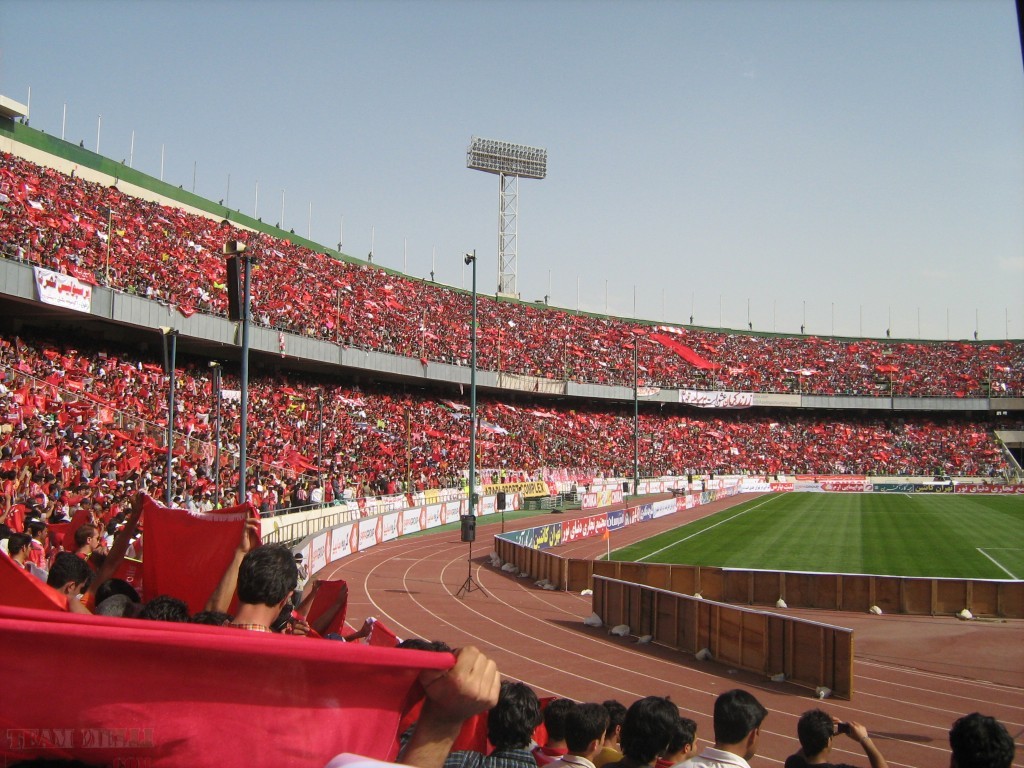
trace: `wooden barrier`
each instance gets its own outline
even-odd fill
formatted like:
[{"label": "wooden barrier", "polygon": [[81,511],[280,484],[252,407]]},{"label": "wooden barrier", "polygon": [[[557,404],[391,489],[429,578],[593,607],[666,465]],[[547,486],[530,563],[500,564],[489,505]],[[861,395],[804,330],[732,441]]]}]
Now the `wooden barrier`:
[{"label": "wooden barrier", "polygon": [[915,578],[887,576],[829,574],[737,570],[709,567],[562,558],[553,549],[537,550],[495,537],[495,550],[503,562],[512,562],[536,580],[547,578],[560,589],[579,591],[592,587],[593,578],[599,576],[633,582],[684,594],[701,594],[705,599],[727,603],[773,606],[780,597],[792,608],[801,608],[865,612],[877,605],[883,612],[913,615],[954,615],[965,608],[977,617],[1024,618],[1024,581],[997,581]]},{"label": "wooden barrier", "polygon": [[761,674],[768,678],[783,674],[788,681],[813,689],[823,686],[830,688],[833,696],[849,699],[853,692],[853,631],[848,629],[706,600],[637,583],[594,575],[593,611],[609,626],[627,624],[632,635],[649,635],[660,645],[691,654],[707,649],[715,661]]}]

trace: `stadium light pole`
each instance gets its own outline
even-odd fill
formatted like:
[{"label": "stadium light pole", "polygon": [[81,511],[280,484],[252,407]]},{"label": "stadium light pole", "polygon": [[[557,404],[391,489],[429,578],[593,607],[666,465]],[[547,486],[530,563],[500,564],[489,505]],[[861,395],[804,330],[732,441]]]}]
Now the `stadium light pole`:
[{"label": "stadium light pole", "polygon": [[240,368],[240,427],[239,450],[239,490],[238,503],[242,504],[246,501],[247,471],[248,388],[249,360],[250,341],[249,337],[251,310],[251,271],[253,256],[246,253],[246,243],[230,239],[225,241],[222,251],[224,255],[239,258],[243,266],[242,283],[242,299],[240,309],[240,317],[242,324],[242,342]]},{"label": "stadium light pole", "polygon": [[634,483],[633,492],[634,496],[638,495],[639,477],[639,428],[638,409],[639,395],[638,372],[638,353],[639,339],[634,339],[633,347],[634,377],[633,399],[634,411],[634,451],[633,474]]},{"label": "stadium light pole", "polygon": [[[472,266],[472,308],[470,333],[471,345],[470,370],[471,374],[470,387],[471,412],[468,511],[467,516],[462,518],[463,541],[469,542],[469,551],[467,559],[467,578],[455,595],[463,600],[467,594],[475,589],[487,594],[472,576],[472,549],[475,538],[476,498],[475,488],[476,484],[476,433],[477,427],[476,404],[476,388],[477,306],[476,273],[476,250],[464,255],[464,263]],[[467,536],[467,521],[472,524],[472,534]]]},{"label": "stadium light pole", "polygon": [[518,178],[544,179],[546,175],[547,153],[545,149],[473,136],[467,152],[467,168],[499,175],[499,203],[498,294],[517,296],[517,246]]},{"label": "stadium light pole", "polygon": [[160,329],[163,343],[164,361],[164,369],[169,378],[168,397],[167,446],[165,473],[165,505],[170,508],[172,501],[172,478],[173,438],[175,398],[176,341],[178,334],[178,330],[167,326],[161,326]]},{"label": "stadium light pole", "polygon": [[221,400],[222,394],[221,379],[222,365],[216,361],[210,361],[208,365],[213,374],[213,386],[215,393],[215,445],[214,468],[214,507],[220,509],[220,485],[221,481],[220,474],[221,432]]},{"label": "stadium light pole", "polygon": [[464,263],[471,266],[472,280],[472,303],[470,337],[471,341],[470,372],[470,405],[471,415],[469,481],[468,515],[475,516],[475,509],[476,495],[475,491],[477,406],[476,399],[477,338],[477,269],[476,254],[475,250],[470,254],[465,254]]}]

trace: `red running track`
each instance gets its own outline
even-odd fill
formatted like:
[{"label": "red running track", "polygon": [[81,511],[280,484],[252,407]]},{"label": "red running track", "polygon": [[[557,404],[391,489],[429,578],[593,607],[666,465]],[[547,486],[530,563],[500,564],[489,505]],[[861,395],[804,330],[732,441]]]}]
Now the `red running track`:
[{"label": "red running track", "polygon": [[[571,593],[544,590],[488,565],[491,537],[500,531],[500,522],[481,517],[470,562],[468,545],[459,541],[459,530],[415,536],[379,545],[326,568],[318,578],[345,578],[350,586],[349,620],[358,627],[365,615],[379,617],[400,636],[442,640],[455,647],[475,645],[496,660],[503,675],[529,683],[541,696],[560,696],[582,701],[617,699],[627,705],[645,695],[668,695],[697,723],[700,748],[712,739],[711,713],[716,695],[735,686],[751,690],[769,710],[754,766],[780,766],[798,747],[795,730],[800,713],[820,705],[842,719],[863,722],[891,766],[948,766],[948,728],[959,715],[977,710],[1000,719],[1020,743],[1024,720],[1024,621],[965,622],[947,617],[877,616],[829,612],[785,611],[855,629],[854,700],[816,700],[811,691],[788,683],[777,683],[712,662],[699,662],[689,655],[608,635],[606,629],[586,627],[581,621],[591,613],[590,598]],[[739,497],[614,532],[613,549],[746,500]],[[840,738],[833,749],[833,760],[867,765],[862,749],[849,739]],[[568,544],[558,552],[579,557],[598,557],[607,545],[599,539]],[[507,528],[529,527],[548,520],[544,516],[508,523]],[[470,574],[482,589],[456,596]],[[1014,767],[1024,766],[1024,751],[1019,746]]]}]

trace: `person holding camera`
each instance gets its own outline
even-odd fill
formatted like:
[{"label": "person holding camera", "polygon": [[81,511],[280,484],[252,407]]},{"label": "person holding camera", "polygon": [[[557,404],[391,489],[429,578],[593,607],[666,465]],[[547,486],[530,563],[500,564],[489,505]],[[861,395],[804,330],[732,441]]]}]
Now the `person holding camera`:
[{"label": "person holding camera", "polygon": [[804,713],[798,722],[797,731],[802,750],[786,759],[784,768],[803,768],[807,766],[821,766],[821,768],[856,768],[847,764],[830,762],[829,757],[832,750],[834,738],[843,733],[860,745],[868,758],[871,768],[887,768],[887,762],[870,737],[865,726],[855,722],[842,722],[820,709],[816,709]]}]

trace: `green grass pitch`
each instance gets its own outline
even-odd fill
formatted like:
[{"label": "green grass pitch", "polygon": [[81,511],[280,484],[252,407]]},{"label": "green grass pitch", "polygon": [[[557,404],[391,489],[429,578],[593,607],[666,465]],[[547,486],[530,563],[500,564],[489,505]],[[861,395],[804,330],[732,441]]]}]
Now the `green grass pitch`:
[{"label": "green grass pitch", "polygon": [[924,577],[1011,580],[1024,579],[1024,496],[786,493],[758,496],[738,506],[622,549],[616,549],[612,532],[612,560],[686,564],[751,569]]}]

